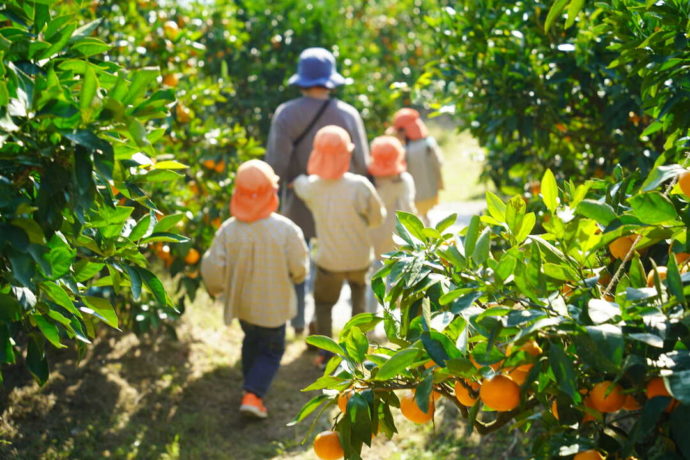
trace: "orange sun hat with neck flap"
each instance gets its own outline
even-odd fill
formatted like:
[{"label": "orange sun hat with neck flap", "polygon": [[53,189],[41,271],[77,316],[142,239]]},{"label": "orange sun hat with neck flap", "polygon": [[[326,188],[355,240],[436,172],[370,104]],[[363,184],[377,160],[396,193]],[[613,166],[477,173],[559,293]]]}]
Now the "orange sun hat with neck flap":
[{"label": "orange sun hat with neck flap", "polygon": [[406,137],[410,140],[417,140],[425,138],[428,136],[428,129],[421,119],[418,111],[410,108],[402,108],[394,116],[393,125],[396,130],[404,130]]},{"label": "orange sun hat with neck flap", "polygon": [[270,165],[261,160],[253,159],[244,163],[238,168],[235,179],[235,189],[231,198],[230,209],[232,215],[238,220],[250,223],[267,217],[278,209],[279,202],[278,195],[278,177],[274,172]]},{"label": "orange sun hat with neck flap", "polygon": [[403,146],[399,140],[393,136],[379,136],[372,141],[371,148],[371,162],[368,169],[373,176],[391,176],[399,174],[406,171],[405,151]]},{"label": "orange sun hat with neck flap", "polygon": [[354,146],[347,131],[339,126],[329,125],[318,130],[314,138],[313,149],[310,156],[307,167],[308,174],[316,175],[324,179],[339,179],[349,170],[351,154]]}]

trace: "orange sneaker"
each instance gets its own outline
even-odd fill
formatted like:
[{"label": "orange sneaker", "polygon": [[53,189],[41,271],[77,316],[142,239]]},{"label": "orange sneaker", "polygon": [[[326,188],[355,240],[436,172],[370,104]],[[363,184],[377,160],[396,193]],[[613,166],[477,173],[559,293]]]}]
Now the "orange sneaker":
[{"label": "orange sneaker", "polygon": [[243,396],[240,408],[240,413],[244,415],[262,419],[265,419],[267,416],[267,410],[263,403],[262,399],[254,394],[249,392],[245,392]]}]

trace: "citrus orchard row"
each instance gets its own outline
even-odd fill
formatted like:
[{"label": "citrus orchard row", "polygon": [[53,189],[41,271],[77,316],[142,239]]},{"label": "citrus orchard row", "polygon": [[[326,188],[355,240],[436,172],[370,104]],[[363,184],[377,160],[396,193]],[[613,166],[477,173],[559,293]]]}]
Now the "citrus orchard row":
[{"label": "citrus orchard row", "polygon": [[[686,304],[690,289],[690,275],[686,274],[688,224],[683,218],[690,210],[690,199],[677,182],[688,172],[679,165],[657,166],[648,177],[622,178],[622,182],[594,179],[581,185],[557,181],[549,170],[542,179],[538,196],[516,196],[506,202],[488,192],[488,210],[457,235],[445,232],[455,215],[429,229],[411,214],[398,213],[399,250],[389,254],[383,269],[374,276],[372,286],[383,307],[382,315],[364,314],[354,317],[345,327],[338,342],[324,337],[308,337],[307,342],[336,354],[320,378],[304,390],[323,390],[296,416],[295,423],[336,403],[340,409],[333,422],[345,458],[359,458],[362,447],[371,444],[372,434],[395,435],[392,407],[414,423],[430,423],[439,404],[438,396],[455,405],[471,430],[484,434],[509,426],[535,432],[532,453],[537,458],[649,458],[654,451],[679,459],[690,453],[684,434],[690,427],[686,415],[690,401],[690,350],[690,317]],[[389,342],[382,345],[368,342],[366,333],[382,322]]]}]

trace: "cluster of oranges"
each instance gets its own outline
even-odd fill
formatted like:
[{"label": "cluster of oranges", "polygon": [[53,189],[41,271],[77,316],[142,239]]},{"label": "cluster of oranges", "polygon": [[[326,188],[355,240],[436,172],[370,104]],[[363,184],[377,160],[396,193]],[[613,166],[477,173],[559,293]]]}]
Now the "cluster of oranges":
[{"label": "cluster of oranges", "polygon": [[[153,248],[156,255],[164,264],[167,268],[174,262],[175,258],[171,251],[170,246],[160,243],[155,243]],[[194,248],[190,248],[184,257],[184,261],[188,266],[192,266],[196,265],[200,261],[201,255],[199,251]]]},{"label": "cluster of oranges", "polygon": [[222,173],[224,172],[226,167],[225,162],[224,160],[220,160],[216,162],[214,159],[208,159],[203,161],[203,166],[208,169],[214,171],[218,173]]},{"label": "cluster of oranges", "polygon": [[[517,366],[501,370],[502,361],[490,366],[497,374],[480,382],[472,379],[460,379],[456,381],[454,387],[456,399],[464,406],[470,407],[481,401],[485,406],[498,412],[505,412],[513,410],[519,406],[521,397],[521,387],[534,364],[530,362],[525,362]],[[635,396],[613,381],[605,380],[594,385],[591,390],[581,389],[580,393],[584,396],[585,413],[582,420],[582,424],[595,420],[598,414],[613,413],[622,410],[632,411],[641,409],[641,395]],[[429,398],[428,410],[424,411],[417,405],[415,390],[405,393],[400,399],[400,410],[403,416],[414,423],[421,424],[429,422],[433,419],[436,400],[442,395],[434,390]],[[343,449],[337,433],[333,431],[325,431],[318,435],[314,442],[314,451],[321,460],[334,460],[344,457]],[[647,400],[658,396],[671,397],[661,377],[654,377],[646,384],[645,396]],[[519,348],[533,359],[541,355],[542,349],[534,339],[530,339]],[[338,394],[337,405],[342,413],[346,412],[348,403],[354,392],[353,388]],[[593,460],[605,458],[598,450],[586,450],[575,455],[574,460]],[[558,403],[554,399],[550,408],[554,417],[559,420]],[[666,408],[667,412],[673,411],[678,404],[678,400],[672,399]],[[429,368],[436,364],[430,360],[423,366]],[[510,346],[505,350],[508,357],[514,350]],[[474,363],[477,368],[481,365]]]}]

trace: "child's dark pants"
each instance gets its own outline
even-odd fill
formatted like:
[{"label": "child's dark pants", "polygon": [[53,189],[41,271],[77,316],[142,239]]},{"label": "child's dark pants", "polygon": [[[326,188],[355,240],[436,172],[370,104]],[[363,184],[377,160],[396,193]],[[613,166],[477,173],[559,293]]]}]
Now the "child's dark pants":
[{"label": "child's dark pants", "polygon": [[240,321],[241,326],[245,334],[242,345],[242,370],[244,378],[244,390],[255,394],[262,399],[267,391],[280,366],[280,362],[285,350],[285,325],[275,328],[263,327]]}]

